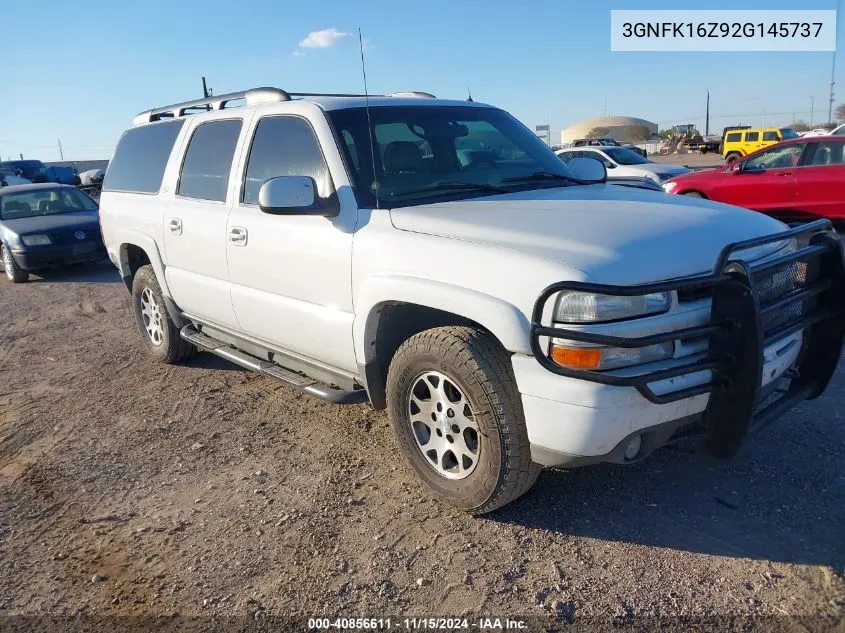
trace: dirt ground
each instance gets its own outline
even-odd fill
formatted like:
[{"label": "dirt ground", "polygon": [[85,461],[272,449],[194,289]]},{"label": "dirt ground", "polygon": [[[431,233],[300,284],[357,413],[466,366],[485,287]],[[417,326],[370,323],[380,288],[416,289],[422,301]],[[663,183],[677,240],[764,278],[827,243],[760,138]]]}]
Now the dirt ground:
[{"label": "dirt ground", "polygon": [[[233,616],[256,622],[275,616],[318,617],[458,616],[523,617],[538,631],[567,623],[629,625],[640,631],[679,616],[711,617],[723,629],[727,617],[771,616],[759,622],[811,631],[845,627],[845,408],[843,371],[822,399],[802,404],[762,435],[752,438],[738,457],[725,464],[697,453],[694,446],[663,450],[639,465],[544,472],[533,491],[509,507],[483,518],[472,518],[430,500],[399,460],[386,416],[365,406],[333,407],[202,353],[181,366],[156,365],[142,353],[126,293],[110,263],[47,274],[20,286],[0,279],[0,630],[21,622],[20,616],[86,616],[94,623],[182,617],[206,623]],[[305,620],[294,620],[279,630],[302,630]]]}]

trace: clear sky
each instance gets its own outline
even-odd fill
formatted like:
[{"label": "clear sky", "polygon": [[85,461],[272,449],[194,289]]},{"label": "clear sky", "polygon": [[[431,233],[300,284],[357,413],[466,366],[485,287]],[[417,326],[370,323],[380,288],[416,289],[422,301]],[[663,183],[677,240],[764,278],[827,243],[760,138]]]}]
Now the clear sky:
[{"label": "clear sky", "polygon": [[[640,117],[665,125],[693,122],[703,129],[706,89],[711,92],[711,132],[732,123],[764,124],[781,125],[810,118],[811,97],[815,97],[815,122],[826,120],[832,53],[627,53],[610,51],[610,9],[836,9],[837,0],[709,0],[705,3],[629,0],[612,3],[592,0],[407,0],[346,0],[203,0],[199,1],[45,0],[38,2],[4,0],[0,41],[3,95],[0,101],[0,155],[58,160],[60,138],[66,159],[110,158],[115,143],[134,115],[149,108],[200,97],[203,74],[216,94],[269,84],[291,91],[362,92],[362,80],[357,38],[358,26],[367,40],[366,60],[370,92],[420,89],[444,97],[465,99],[468,84],[474,99],[504,107],[530,126],[550,122],[555,142],[562,127],[605,113]],[[845,60],[837,60],[836,82],[841,98],[834,104],[845,103]],[[840,27],[839,48],[845,36]]]}]

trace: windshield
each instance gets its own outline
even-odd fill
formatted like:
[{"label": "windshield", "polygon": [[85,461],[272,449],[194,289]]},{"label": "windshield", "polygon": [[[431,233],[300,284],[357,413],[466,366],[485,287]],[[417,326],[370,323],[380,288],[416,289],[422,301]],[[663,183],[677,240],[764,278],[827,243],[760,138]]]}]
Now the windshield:
[{"label": "windshield", "polygon": [[793,139],[795,138],[799,138],[799,134],[790,128],[781,128],[780,130],[783,140]]},{"label": "windshield", "polygon": [[572,185],[574,175],[536,135],[506,112],[492,108],[472,106],[371,107],[369,113],[375,138],[372,147],[368,138],[368,116],[365,108],[342,109],[327,112],[353,178],[355,191],[361,206],[397,207],[531,189]]},{"label": "windshield", "polygon": [[15,219],[87,211],[96,211],[99,207],[91,198],[74,188],[54,188],[23,191],[0,196],[0,220],[11,220]]},{"label": "windshield", "polygon": [[651,163],[651,161],[637,153],[627,148],[610,147],[606,147],[602,150],[607,154],[617,163],[621,165],[634,165]]}]

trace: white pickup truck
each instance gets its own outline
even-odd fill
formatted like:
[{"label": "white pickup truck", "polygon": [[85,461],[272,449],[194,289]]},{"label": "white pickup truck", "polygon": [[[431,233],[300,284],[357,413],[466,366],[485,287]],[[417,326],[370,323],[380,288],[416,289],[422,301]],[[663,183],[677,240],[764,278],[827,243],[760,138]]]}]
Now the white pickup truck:
[{"label": "white pickup truck", "polygon": [[107,171],[101,201],[101,224],[108,252],[131,292],[138,326],[147,349],[164,363],[179,362],[199,347],[333,403],[369,403],[388,412],[400,451],[421,482],[437,497],[471,513],[490,512],[529,490],[542,467],[635,462],[675,439],[700,433],[712,453],[729,457],[752,428],[762,427],[799,400],[820,396],[836,367],[843,341],[843,255],[837,236],[826,220],[792,229],[764,215],[716,203],[609,185],[601,163],[584,159],[565,164],[529,130],[504,111],[484,104],[436,99],[423,92],[381,96],[296,94],[271,87],[156,108],[139,115],[122,137]]}]

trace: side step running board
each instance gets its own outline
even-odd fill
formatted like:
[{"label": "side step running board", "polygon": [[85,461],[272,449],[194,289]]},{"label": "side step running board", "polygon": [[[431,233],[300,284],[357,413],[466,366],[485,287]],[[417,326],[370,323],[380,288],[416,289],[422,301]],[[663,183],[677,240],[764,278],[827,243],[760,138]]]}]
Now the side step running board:
[{"label": "side step running board", "polygon": [[212,353],[238,365],[273,378],[285,384],[296,388],[308,394],[336,404],[360,404],[368,401],[366,390],[345,391],[325,385],[303,375],[284,368],[274,363],[257,358],[206,335],[199,331],[191,325],[187,325],[180,329],[180,337],[201,349]]}]

